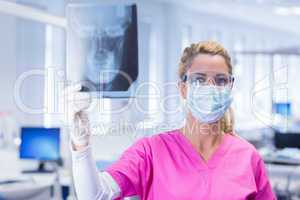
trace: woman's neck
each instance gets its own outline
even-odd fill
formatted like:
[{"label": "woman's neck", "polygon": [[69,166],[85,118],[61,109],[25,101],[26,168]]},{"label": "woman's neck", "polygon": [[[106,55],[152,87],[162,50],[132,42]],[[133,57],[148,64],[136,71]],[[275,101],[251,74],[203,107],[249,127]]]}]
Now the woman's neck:
[{"label": "woman's neck", "polygon": [[187,138],[192,144],[197,151],[205,157],[209,157],[217,147],[218,147],[222,140],[224,134],[221,130],[220,121],[213,123],[209,124],[200,122],[191,116],[190,118],[187,118],[187,122],[185,126],[181,129],[181,131]]}]

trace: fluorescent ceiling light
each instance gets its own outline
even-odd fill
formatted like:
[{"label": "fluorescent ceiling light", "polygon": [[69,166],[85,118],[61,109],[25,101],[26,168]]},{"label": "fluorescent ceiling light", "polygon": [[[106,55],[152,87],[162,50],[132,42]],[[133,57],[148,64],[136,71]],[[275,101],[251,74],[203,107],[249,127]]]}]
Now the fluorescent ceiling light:
[{"label": "fluorescent ceiling light", "polygon": [[274,13],[280,15],[300,15],[300,7],[292,6],[294,7],[277,7],[274,9]]},{"label": "fluorescent ceiling light", "polygon": [[64,28],[66,28],[67,20],[63,17],[61,17],[50,14],[44,11],[33,8],[19,4],[11,2],[6,1],[2,1],[0,0],[0,13],[4,13],[6,14],[15,16],[40,22],[55,25]]}]

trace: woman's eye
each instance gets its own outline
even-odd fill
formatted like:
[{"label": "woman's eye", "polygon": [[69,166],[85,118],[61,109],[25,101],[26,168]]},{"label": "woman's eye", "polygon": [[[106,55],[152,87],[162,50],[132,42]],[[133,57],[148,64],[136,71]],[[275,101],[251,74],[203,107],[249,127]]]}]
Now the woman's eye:
[{"label": "woman's eye", "polygon": [[216,84],[219,86],[224,86],[228,84],[228,79],[224,77],[220,77],[216,78]]},{"label": "woman's eye", "polygon": [[195,77],[195,82],[199,84],[202,84],[206,82],[206,78],[204,77],[197,77],[196,79]]}]

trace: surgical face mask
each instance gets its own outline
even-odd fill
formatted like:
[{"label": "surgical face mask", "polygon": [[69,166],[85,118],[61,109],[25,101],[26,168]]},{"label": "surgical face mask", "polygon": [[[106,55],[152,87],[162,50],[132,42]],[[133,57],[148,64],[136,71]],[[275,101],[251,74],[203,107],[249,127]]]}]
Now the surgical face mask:
[{"label": "surgical face mask", "polygon": [[228,87],[220,87],[213,85],[200,85],[188,84],[188,90],[186,104],[187,107],[195,118],[204,123],[213,123],[221,119],[229,107],[232,101],[231,89]]}]

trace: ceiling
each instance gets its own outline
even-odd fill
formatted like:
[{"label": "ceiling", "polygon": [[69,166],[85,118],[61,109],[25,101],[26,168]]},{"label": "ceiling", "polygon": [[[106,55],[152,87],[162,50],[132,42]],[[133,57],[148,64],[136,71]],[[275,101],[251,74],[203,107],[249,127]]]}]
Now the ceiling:
[{"label": "ceiling", "polygon": [[198,2],[214,2],[227,4],[228,3],[235,3],[246,5],[270,5],[287,6],[291,6],[300,5],[300,1],[298,0],[198,0]]},{"label": "ceiling", "polygon": [[[157,1],[172,4],[178,5],[198,12],[230,18],[237,19],[244,22],[271,28],[285,32],[295,34],[300,36],[300,0],[184,0],[186,1],[178,0],[155,0]],[[7,1],[0,1],[2,3],[11,1],[12,2],[16,0],[6,0]],[[57,2],[62,1],[68,1],[66,0],[56,0]],[[30,1],[28,0],[17,0],[18,1]],[[39,1],[46,1],[44,0],[36,0]],[[154,0],[147,0],[152,1]]]},{"label": "ceiling", "polygon": [[[204,13],[222,16],[230,18],[234,18],[250,23],[260,25],[295,34],[300,35],[300,0],[190,0],[186,1],[170,0],[159,0],[166,3],[176,4],[194,10]],[[291,10],[292,8],[294,12],[286,12]],[[285,12],[277,12],[278,10],[281,11],[287,11]]]}]

